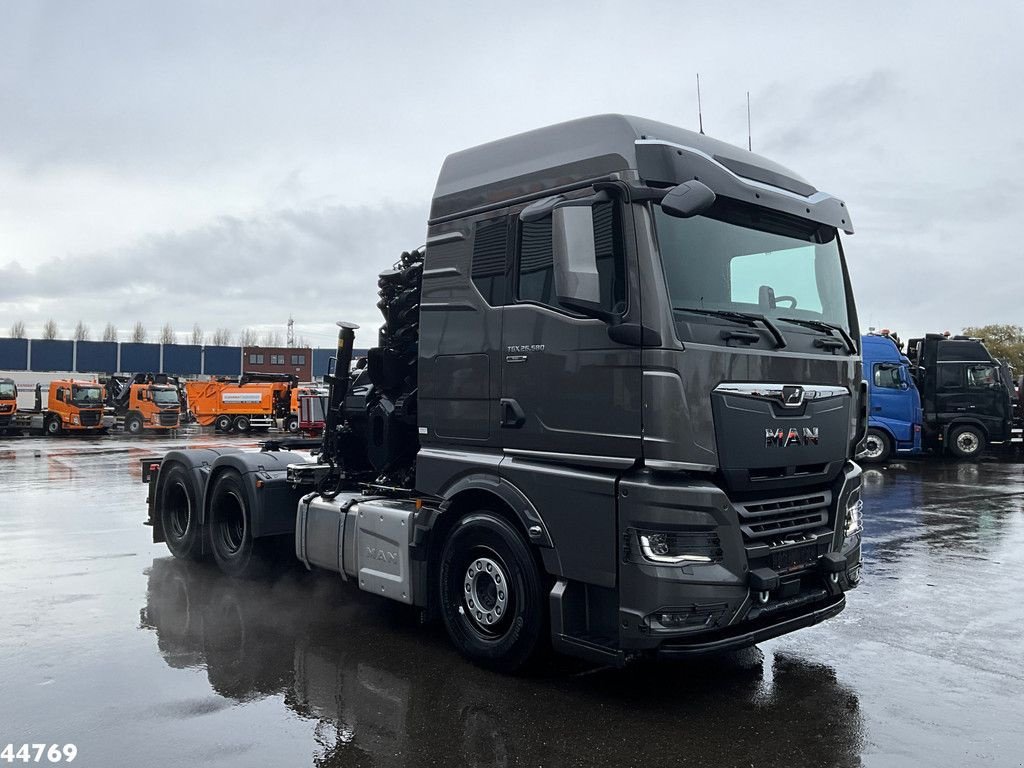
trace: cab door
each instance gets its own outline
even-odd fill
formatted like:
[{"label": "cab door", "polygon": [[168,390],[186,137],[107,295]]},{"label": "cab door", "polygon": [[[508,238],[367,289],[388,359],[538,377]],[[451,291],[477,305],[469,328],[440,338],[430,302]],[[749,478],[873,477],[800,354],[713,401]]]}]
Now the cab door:
[{"label": "cab door", "polygon": [[[501,445],[508,450],[623,458],[626,466],[641,455],[641,348],[611,341],[606,321],[581,316],[559,305],[555,292],[551,214],[524,222],[514,210],[514,257],[512,264],[513,299],[504,309],[502,332],[502,374],[499,422]],[[639,297],[635,277],[635,259],[624,232],[631,231],[628,208],[615,200],[604,200],[591,206],[602,309],[624,318],[639,311]]]}]

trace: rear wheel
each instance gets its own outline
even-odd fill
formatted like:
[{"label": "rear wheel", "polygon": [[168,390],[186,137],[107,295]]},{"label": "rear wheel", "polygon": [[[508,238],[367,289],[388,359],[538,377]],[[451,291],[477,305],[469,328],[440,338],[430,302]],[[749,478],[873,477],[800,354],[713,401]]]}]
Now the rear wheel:
[{"label": "rear wheel", "polygon": [[285,431],[293,434],[299,432],[299,419],[295,416],[289,416],[285,421]]},{"label": "rear wheel", "polygon": [[880,463],[885,461],[891,456],[892,450],[892,441],[886,433],[877,429],[869,428],[864,439],[864,452],[862,457],[865,462],[871,462]]},{"label": "rear wheel", "polygon": [[443,548],[439,578],[441,612],[450,638],[461,653],[479,665],[506,672],[520,670],[534,660],[546,646],[546,602],[540,571],[528,545],[514,527],[491,511],[481,511],[468,516],[456,523]]},{"label": "rear wheel", "polygon": [[133,435],[137,435],[142,433],[144,428],[144,423],[141,417],[137,414],[130,414],[125,421],[125,431]]},{"label": "rear wheel", "polygon": [[197,499],[193,482],[189,472],[184,466],[174,463],[167,471],[159,497],[161,525],[168,548],[175,557],[188,560],[197,560],[202,558],[202,538]]},{"label": "rear wheel", "polygon": [[215,430],[222,432],[230,432],[232,425],[232,420],[230,416],[226,415],[222,415],[217,417],[214,423]]},{"label": "rear wheel", "polygon": [[52,415],[47,417],[44,426],[44,430],[47,435],[54,436],[59,435],[62,431],[62,426],[59,416]]},{"label": "rear wheel", "polygon": [[248,417],[244,416],[236,416],[233,423],[234,428],[237,432],[246,433],[250,431],[250,421]]},{"label": "rear wheel", "polygon": [[237,472],[229,471],[218,476],[211,489],[208,525],[210,548],[219,567],[227,575],[238,578],[259,578],[268,572],[271,559],[271,542],[264,539],[253,539],[252,534],[249,497],[241,477]]},{"label": "rear wheel", "polygon": [[974,459],[980,456],[986,446],[986,437],[979,427],[971,425],[964,425],[954,429],[950,434],[948,446],[955,456],[961,459]]}]

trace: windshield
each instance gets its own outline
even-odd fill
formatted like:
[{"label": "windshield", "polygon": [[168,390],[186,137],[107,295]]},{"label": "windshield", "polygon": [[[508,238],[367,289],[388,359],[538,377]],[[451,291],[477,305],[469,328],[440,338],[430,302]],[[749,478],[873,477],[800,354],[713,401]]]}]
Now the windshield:
[{"label": "windshield", "polygon": [[102,401],[102,395],[100,386],[74,386],[72,392],[72,403],[79,406],[88,405],[99,405]]},{"label": "windshield", "polygon": [[9,382],[0,383],[0,399],[12,399],[16,397],[16,389],[14,384]]},{"label": "windshield", "polygon": [[849,332],[850,327],[839,240],[835,229],[797,218],[720,198],[705,215],[687,219],[673,217],[654,206],[657,235],[672,306],[677,309],[755,313],[784,323],[788,320],[825,322]]},{"label": "windshield", "polygon": [[159,405],[178,405],[179,403],[177,392],[172,389],[151,389],[153,401]]}]

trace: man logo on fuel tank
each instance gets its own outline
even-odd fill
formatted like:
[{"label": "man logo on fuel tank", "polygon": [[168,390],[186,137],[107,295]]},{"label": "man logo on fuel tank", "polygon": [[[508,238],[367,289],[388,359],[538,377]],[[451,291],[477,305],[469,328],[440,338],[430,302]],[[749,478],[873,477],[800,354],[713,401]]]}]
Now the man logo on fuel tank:
[{"label": "man logo on fuel tank", "polygon": [[819,445],[819,427],[805,427],[800,430],[793,428],[786,430],[779,428],[765,428],[765,444],[767,448],[776,447],[782,448],[794,446],[800,446]]}]

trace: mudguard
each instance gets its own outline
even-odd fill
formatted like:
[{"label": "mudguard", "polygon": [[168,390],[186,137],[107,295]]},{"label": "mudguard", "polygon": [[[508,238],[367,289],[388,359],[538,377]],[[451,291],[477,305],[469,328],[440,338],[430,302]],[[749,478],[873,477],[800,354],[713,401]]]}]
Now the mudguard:
[{"label": "mudguard", "polygon": [[251,452],[225,452],[212,462],[203,495],[203,524],[207,520],[209,505],[208,492],[217,476],[226,471],[235,471],[242,477],[249,501],[250,522],[253,538],[282,534],[294,535],[298,503],[308,488],[295,487],[287,481],[286,472],[288,464],[306,463],[310,460],[301,454],[283,451]]}]

